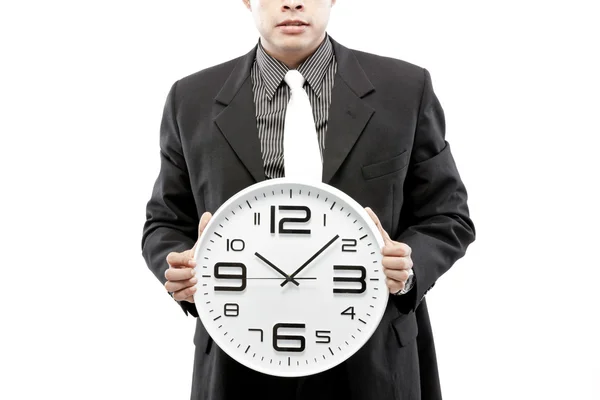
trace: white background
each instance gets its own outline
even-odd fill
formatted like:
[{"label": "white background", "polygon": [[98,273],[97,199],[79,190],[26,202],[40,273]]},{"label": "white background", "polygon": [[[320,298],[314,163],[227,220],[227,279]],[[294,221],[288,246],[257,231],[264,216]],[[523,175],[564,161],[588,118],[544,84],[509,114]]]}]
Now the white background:
[{"label": "white background", "polygon": [[[258,40],[252,18],[240,0],[198,1],[2,1],[0,17],[1,242],[2,265],[0,367],[0,399],[60,398],[65,399],[189,399],[192,370],[194,319],[185,317],[144,264],[140,247],[145,208],[159,166],[158,129],[166,95],[173,81],[198,70],[246,53]],[[591,1],[445,1],[337,0],[328,32],[343,45],[405,60],[428,68],[447,117],[447,137],[469,193],[469,202],[478,237],[465,256],[437,284],[428,296],[445,399],[599,399],[600,393],[598,306],[599,267],[598,118],[599,101],[598,20]]]}]

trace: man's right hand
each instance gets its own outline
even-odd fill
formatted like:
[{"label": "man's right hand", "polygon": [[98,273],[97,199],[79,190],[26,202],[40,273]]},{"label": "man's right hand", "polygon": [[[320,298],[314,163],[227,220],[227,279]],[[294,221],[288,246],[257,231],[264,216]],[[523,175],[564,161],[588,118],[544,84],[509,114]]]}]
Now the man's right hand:
[{"label": "man's right hand", "polygon": [[207,224],[213,215],[209,212],[205,212],[201,217],[198,229],[198,238],[193,248],[182,252],[173,252],[169,253],[166,259],[169,266],[165,273],[166,281],[165,286],[166,290],[173,293],[173,298],[178,301],[186,301],[194,304],[194,294],[196,290],[195,284],[197,283],[194,267],[196,266],[196,261],[194,260],[195,250],[199,240]]}]

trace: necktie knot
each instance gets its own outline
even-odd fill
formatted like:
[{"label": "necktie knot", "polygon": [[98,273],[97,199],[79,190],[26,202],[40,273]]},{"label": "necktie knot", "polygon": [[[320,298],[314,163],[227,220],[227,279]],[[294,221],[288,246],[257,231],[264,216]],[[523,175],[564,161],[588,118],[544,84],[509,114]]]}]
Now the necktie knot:
[{"label": "necktie knot", "polygon": [[302,89],[305,81],[305,79],[302,75],[298,70],[292,69],[287,72],[284,79],[285,81],[291,89],[293,92],[293,90]]}]

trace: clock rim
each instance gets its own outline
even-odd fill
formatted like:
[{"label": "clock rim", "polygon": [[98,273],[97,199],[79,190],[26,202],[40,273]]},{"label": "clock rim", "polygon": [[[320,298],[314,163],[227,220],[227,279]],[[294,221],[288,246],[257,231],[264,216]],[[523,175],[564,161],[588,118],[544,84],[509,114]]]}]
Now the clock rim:
[{"label": "clock rim", "polygon": [[[198,240],[194,254],[194,260],[198,259],[200,251],[209,239],[205,232],[209,232],[218,219],[219,215],[223,213],[240,198],[251,192],[267,187],[289,184],[311,186],[317,189],[329,192],[342,199],[356,211],[363,219],[375,238],[378,247],[381,251],[385,242],[378,228],[362,205],[341,190],[325,183],[299,179],[287,178],[283,177],[270,179],[253,184],[235,193],[217,209],[207,224],[201,236]],[[380,325],[386,310],[390,295],[388,291],[386,299],[386,305],[376,317],[376,323],[370,324],[363,343],[338,361],[324,369],[320,368],[300,373],[290,372],[273,373],[271,369],[263,368],[257,363],[248,362],[235,354],[232,348],[228,348],[226,341],[222,341],[226,346],[222,346],[221,339],[216,339],[216,331],[211,324],[205,324],[198,309],[198,314],[202,324],[210,337],[221,350],[238,363],[258,372],[277,377],[301,377],[313,375],[327,371],[346,361],[366,345]],[[200,304],[200,294],[198,290],[193,296],[195,304]],[[198,264],[194,269],[198,272]],[[382,271],[381,276],[385,278]]]}]

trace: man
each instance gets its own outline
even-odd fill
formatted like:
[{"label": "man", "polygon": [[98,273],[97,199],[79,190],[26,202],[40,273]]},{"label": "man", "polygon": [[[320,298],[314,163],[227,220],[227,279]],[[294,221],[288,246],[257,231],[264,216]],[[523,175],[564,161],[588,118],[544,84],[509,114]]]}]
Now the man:
[{"label": "man", "polygon": [[[306,80],[304,86],[313,109],[315,126],[323,159],[323,181],[343,191],[365,206],[385,238],[383,265],[390,293],[389,305],[380,326],[364,347],[341,365],[323,373],[303,378],[278,378],[254,372],[231,359],[214,344],[197,317],[192,399],[230,400],[249,396],[264,399],[441,399],[433,339],[424,296],[440,276],[465,254],[468,245],[475,239],[475,228],[469,217],[466,192],[445,138],[444,113],[433,91],[428,71],[405,62],[348,49],[327,35],[326,28],[334,0],[244,0],[244,4],[252,12],[260,35],[259,43],[248,54],[181,79],[174,84],[166,101],[160,135],[161,167],[148,207],[142,242],[143,255],[149,267],[186,313],[198,317],[193,298],[196,280],[192,274],[194,245],[214,211],[235,193],[261,180],[283,176],[283,126],[290,89],[284,80],[287,70],[297,68]],[[415,275],[408,281],[411,269]]]}]

